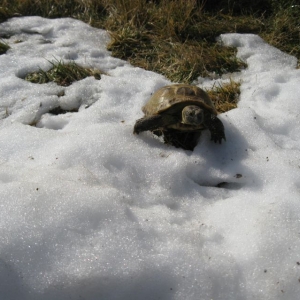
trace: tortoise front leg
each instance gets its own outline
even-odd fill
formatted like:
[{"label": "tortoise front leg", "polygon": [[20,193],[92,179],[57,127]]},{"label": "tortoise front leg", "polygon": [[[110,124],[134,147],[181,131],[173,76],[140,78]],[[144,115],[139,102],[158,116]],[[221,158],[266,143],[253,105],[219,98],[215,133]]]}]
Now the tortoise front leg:
[{"label": "tortoise front leg", "polygon": [[223,138],[226,141],[224,126],[222,122],[217,117],[213,116],[209,121],[210,122],[206,122],[205,124],[210,131],[211,135],[211,141],[212,139],[215,143],[219,142],[221,144]]},{"label": "tortoise front leg", "polygon": [[153,115],[155,116],[150,116],[142,118],[137,120],[135,124],[133,133],[135,134],[139,134],[141,132],[149,130],[151,131],[156,130],[165,126],[177,123],[178,121],[176,117],[169,115],[163,115],[165,116],[157,115]]}]

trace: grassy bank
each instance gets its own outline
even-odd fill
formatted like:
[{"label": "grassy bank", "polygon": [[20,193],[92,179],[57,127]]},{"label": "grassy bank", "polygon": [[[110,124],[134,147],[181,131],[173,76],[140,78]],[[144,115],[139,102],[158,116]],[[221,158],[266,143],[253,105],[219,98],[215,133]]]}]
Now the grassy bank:
[{"label": "grassy bank", "polygon": [[215,77],[230,72],[235,72],[246,66],[235,57],[235,49],[223,47],[216,42],[216,37],[222,33],[236,32],[241,33],[253,33],[258,34],[268,42],[278,48],[299,58],[300,54],[300,7],[295,0],[267,0],[255,1],[250,4],[245,0],[236,1],[230,0],[209,0],[205,1],[189,0],[99,0],[77,0],[73,1],[65,0],[35,0],[15,0],[5,1],[1,0],[0,5],[0,22],[4,21],[8,18],[15,16],[21,16],[38,15],[49,18],[68,17],[79,19],[95,27],[103,28],[109,31],[111,36],[111,41],[108,47],[114,56],[127,60],[133,65],[137,66],[163,74],[172,81],[190,83],[198,77]]}]

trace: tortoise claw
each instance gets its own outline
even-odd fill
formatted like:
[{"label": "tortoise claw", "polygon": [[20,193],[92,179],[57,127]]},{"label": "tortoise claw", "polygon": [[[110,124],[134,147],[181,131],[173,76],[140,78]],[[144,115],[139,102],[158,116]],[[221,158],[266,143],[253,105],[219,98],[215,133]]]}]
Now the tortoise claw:
[{"label": "tortoise claw", "polygon": [[222,144],[220,143],[222,143],[222,139],[224,139],[225,142],[226,140],[226,138],[224,134],[215,134],[217,133],[211,135],[211,140],[215,142],[216,143]]}]

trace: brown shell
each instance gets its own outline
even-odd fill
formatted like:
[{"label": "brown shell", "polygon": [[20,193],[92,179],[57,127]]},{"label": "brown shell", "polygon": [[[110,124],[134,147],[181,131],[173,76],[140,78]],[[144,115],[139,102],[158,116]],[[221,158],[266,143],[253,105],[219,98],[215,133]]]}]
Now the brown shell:
[{"label": "brown shell", "polygon": [[213,115],[217,115],[217,112],[212,102],[206,92],[198,87],[193,85],[181,84],[175,84],[173,85],[165,86],[156,91],[142,109],[146,116],[160,114],[162,114],[166,111],[172,109],[176,112],[177,108],[181,110],[183,105],[185,106],[190,105],[197,105],[213,114]]}]

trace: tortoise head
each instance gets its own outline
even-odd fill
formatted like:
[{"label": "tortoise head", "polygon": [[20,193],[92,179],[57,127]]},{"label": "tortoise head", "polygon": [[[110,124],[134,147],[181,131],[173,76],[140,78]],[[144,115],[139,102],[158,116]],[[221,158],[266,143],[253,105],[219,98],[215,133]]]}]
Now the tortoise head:
[{"label": "tortoise head", "polygon": [[183,124],[194,125],[198,125],[202,124],[204,120],[204,116],[203,109],[198,106],[194,105],[189,105],[185,107],[184,108],[182,111],[182,122]]}]

